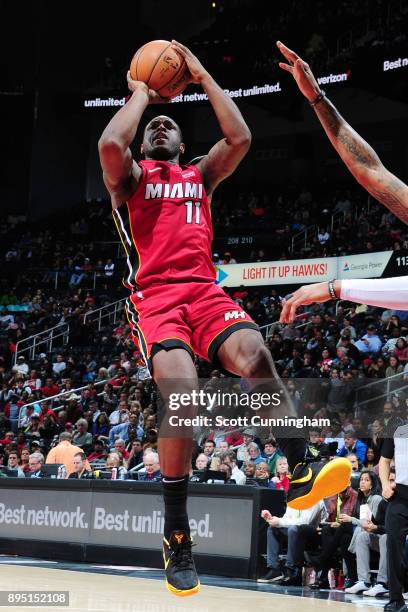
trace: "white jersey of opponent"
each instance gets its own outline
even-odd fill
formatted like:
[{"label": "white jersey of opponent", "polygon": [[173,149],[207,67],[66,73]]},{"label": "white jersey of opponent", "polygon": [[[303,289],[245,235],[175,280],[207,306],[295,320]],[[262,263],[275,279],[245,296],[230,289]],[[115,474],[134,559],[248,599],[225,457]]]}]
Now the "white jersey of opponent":
[{"label": "white jersey of opponent", "polygon": [[408,276],[396,277],[380,279],[349,279],[341,281],[341,299],[358,303],[388,308],[398,310],[408,310]]}]

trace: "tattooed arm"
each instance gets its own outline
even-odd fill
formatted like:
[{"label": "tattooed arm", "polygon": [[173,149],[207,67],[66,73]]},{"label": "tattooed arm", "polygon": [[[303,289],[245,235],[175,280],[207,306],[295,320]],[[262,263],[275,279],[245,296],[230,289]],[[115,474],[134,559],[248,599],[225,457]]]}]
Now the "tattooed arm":
[{"label": "tattooed arm", "polygon": [[[345,164],[356,179],[371,195],[385,206],[396,216],[408,225],[408,186],[385,168],[378,156],[369,144],[348,124],[329,100],[324,98],[313,107],[329,139]],[[280,42],[276,45],[290,64],[280,63],[281,68],[291,73],[304,96],[310,101],[315,100],[321,91],[307,63],[302,60],[299,56]]]}]

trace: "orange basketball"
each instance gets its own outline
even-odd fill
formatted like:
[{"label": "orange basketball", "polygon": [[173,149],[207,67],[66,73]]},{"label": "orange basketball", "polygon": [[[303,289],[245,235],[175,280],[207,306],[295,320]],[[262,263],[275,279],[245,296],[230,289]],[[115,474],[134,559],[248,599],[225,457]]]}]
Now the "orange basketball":
[{"label": "orange basketball", "polygon": [[147,84],[149,88],[155,90],[162,98],[172,98],[180,94],[185,88],[189,81],[190,75],[184,59],[178,52],[171,48],[171,42],[163,40],[156,40],[148,43],[141,47],[135,54],[131,62],[130,73],[132,79],[142,81]]}]

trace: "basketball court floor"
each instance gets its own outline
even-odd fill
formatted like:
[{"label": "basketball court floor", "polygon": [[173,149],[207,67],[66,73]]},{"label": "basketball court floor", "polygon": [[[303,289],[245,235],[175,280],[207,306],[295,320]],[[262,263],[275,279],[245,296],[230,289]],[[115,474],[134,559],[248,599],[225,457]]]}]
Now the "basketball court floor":
[{"label": "basketball court floor", "polygon": [[[202,588],[200,594],[189,598],[178,598],[168,593],[165,587],[161,570],[147,568],[50,561],[0,555],[0,591],[69,591],[70,600],[69,607],[54,608],[45,606],[36,609],[47,610],[58,609],[79,612],[178,612],[186,611],[207,612],[300,612],[352,612],[381,610],[387,600],[349,596],[340,591],[323,591],[316,593],[306,588],[295,587],[284,589],[276,585],[258,584],[252,581],[201,575]],[[16,607],[0,606],[0,610],[33,611],[34,607],[22,606]]]}]

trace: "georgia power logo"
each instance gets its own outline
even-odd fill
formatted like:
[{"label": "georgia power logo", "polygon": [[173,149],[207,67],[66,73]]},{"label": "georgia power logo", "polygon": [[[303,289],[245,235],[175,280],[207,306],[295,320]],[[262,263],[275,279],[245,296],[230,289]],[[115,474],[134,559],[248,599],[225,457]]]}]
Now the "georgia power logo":
[{"label": "georgia power logo", "polygon": [[224,281],[228,276],[228,274],[222,270],[219,266],[215,265],[216,274],[216,278],[215,283],[217,285]]},{"label": "georgia power logo", "polygon": [[349,272],[350,270],[350,266],[349,268],[348,262],[345,262],[343,270],[345,272]]}]

